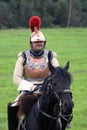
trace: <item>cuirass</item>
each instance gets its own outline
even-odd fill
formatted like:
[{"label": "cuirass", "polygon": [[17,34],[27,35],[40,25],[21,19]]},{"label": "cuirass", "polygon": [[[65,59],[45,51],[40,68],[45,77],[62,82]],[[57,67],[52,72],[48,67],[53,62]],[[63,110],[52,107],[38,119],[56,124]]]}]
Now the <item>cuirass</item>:
[{"label": "cuirass", "polygon": [[47,77],[48,73],[49,74],[48,59],[47,55],[45,54],[40,58],[35,58],[29,54],[27,56],[27,60],[26,64],[24,68],[24,77],[27,78],[43,78]]}]

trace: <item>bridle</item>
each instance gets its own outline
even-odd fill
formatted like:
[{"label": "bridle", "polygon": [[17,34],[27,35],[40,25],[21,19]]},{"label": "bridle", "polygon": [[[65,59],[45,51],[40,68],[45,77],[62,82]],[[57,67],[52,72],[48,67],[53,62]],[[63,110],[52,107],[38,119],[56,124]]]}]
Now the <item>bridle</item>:
[{"label": "bridle", "polygon": [[[72,119],[73,115],[72,113],[71,113],[67,115],[63,114],[62,111],[62,102],[59,95],[62,94],[70,94],[72,97],[72,93],[69,89],[65,89],[65,90],[59,93],[59,94],[55,92],[55,95],[57,100],[59,104],[59,113],[55,116],[53,116],[47,113],[40,109],[40,102],[38,99],[37,106],[41,114],[48,118],[52,119],[53,120],[57,120],[59,122],[60,130],[62,130],[62,124],[61,119],[65,120],[68,124]],[[53,75],[51,79],[50,77],[50,81],[53,77]],[[52,89],[52,84],[50,84],[51,86]],[[56,104],[55,103],[55,105],[56,105]]]},{"label": "bridle", "polygon": [[[53,120],[57,120],[59,122],[60,130],[62,130],[62,124],[61,119],[65,120],[68,124],[72,119],[73,118],[73,114],[72,113],[67,115],[63,114],[62,111],[62,103],[61,99],[60,99],[58,94],[56,93],[55,92],[56,96],[56,97],[59,101],[59,113],[55,116],[50,115],[42,110],[40,108],[40,103],[38,99],[37,106],[41,114],[48,118],[52,119]],[[63,93],[60,94],[66,94],[67,93],[71,94],[71,92],[68,88],[66,91],[65,89]]]},{"label": "bridle", "polygon": [[[59,99],[59,113],[56,117],[56,118],[58,121],[60,126],[60,130],[62,129],[62,124],[61,119],[65,120],[67,123],[67,124],[72,120],[73,116],[73,114],[71,113],[67,115],[63,114],[62,111],[62,102],[58,94],[55,92],[55,94],[58,101]],[[72,97],[72,93],[69,89],[65,89],[64,91],[59,94],[70,94]]]}]

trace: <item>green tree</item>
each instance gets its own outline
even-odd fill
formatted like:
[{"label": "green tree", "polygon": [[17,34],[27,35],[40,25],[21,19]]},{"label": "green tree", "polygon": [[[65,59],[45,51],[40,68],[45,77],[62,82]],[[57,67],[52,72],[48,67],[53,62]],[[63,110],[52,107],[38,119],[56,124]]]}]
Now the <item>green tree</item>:
[{"label": "green tree", "polygon": [[13,26],[12,23],[13,21],[12,14],[13,13],[9,12],[8,4],[7,4],[4,2],[0,2],[0,27],[4,27],[2,26],[6,27],[10,27],[9,28]]},{"label": "green tree", "polygon": [[65,27],[63,26],[67,26],[68,12],[68,4],[66,0],[59,0],[57,4],[56,3],[55,17],[54,24],[59,25]]},{"label": "green tree", "polygon": [[30,16],[34,15],[33,2],[32,4],[31,0],[11,0],[11,2],[9,4],[9,9],[13,15],[13,18],[15,22],[15,27],[21,26],[26,27],[28,26],[28,20],[30,17]]},{"label": "green tree", "polygon": [[80,26],[81,24],[81,19],[82,11],[81,13],[82,5],[80,1],[81,0],[73,0],[72,5],[72,11],[71,22],[71,26]]},{"label": "green tree", "polygon": [[81,6],[82,4],[81,13],[81,24],[80,22],[81,26],[87,26],[87,0],[81,0]]},{"label": "green tree", "polygon": [[87,26],[87,9],[86,4],[87,6],[87,0],[37,0],[39,1],[33,0],[0,0],[0,28],[2,28],[2,26],[10,28],[15,28],[20,26],[24,27],[28,27],[28,22],[29,18],[33,15],[39,15],[42,21],[42,26],[45,27],[51,27],[56,25],[59,26],[66,27],[67,25],[76,26]]}]

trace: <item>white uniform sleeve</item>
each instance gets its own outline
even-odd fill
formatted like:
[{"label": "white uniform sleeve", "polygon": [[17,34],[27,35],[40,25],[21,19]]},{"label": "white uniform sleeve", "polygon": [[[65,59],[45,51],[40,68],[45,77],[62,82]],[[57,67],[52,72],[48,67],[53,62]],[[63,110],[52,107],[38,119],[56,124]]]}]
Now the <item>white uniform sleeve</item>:
[{"label": "white uniform sleeve", "polygon": [[23,64],[24,60],[22,54],[22,52],[18,54],[18,58],[16,63],[13,76],[13,80],[14,84],[16,84],[18,87],[19,88],[16,90],[21,91],[27,90],[28,91],[32,91],[35,87],[32,82],[31,84],[30,82],[23,79]]},{"label": "white uniform sleeve", "polygon": [[52,61],[51,61],[53,66],[55,67],[59,66],[59,63],[57,59],[57,54],[54,52],[53,51],[53,56]]},{"label": "white uniform sleeve", "polygon": [[23,72],[23,64],[24,60],[22,56],[22,52],[18,54],[18,59],[17,59],[14,71],[13,75],[13,79],[14,85],[15,83],[18,87],[19,85],[23,79],[22,80]]}]

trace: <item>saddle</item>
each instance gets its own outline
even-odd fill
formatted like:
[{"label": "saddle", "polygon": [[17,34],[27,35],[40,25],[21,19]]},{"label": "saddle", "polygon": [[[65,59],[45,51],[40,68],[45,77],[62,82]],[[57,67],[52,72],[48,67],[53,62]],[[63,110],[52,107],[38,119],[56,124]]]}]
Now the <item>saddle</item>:
[{"label": "saddle", "polygon": [[18,103],[18,111],[17,116],[20,117],[23,115],[27,115],[31,110],[34,104],[36,103],[40,96],[40,94],[36,94],[34,93],[30,95],[28,94],[24,94],[21,96],[20,97]]}]

